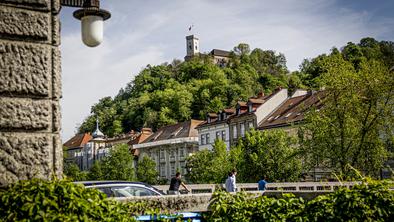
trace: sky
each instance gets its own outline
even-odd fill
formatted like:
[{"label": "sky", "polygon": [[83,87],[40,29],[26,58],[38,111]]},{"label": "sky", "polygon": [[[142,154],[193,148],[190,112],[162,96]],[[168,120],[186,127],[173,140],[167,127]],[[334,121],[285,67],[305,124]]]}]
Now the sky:
[{"label": "sky", "polygon": [[[200,51],[205,52],[215,49],[231,50],[239,43],[248,43],[252,49],[259,48],[283,53],[286,57],[288,70],[296,71],[304,58],[312,58],[320,54],[329,52],[332,47],[342,47],[348,42],[356,42],[365,37],[372,37],[378,40],[394,41],[394,1],[390,0],[224,0],[105,0],[101,0],[101,8],[110,10],[112,17],[104,23],[104,42],[97,47],[90,48],[82,44],[80,29],[80,22],[72,17],[72,12],[76,9],[63,7],[61,11],[62,90],[63,96],[61,100],[62,114],[62,138],[64,143],[77,132],[77,127],[90,113],[90,109],[101,98],[116,95],[121,87],[125,87],[147,64],[156,65],[176,59],[183,59],[186,53],[186,35],[195,34],[200,40]],[[192,32],[187,30],[193,24]]]}]

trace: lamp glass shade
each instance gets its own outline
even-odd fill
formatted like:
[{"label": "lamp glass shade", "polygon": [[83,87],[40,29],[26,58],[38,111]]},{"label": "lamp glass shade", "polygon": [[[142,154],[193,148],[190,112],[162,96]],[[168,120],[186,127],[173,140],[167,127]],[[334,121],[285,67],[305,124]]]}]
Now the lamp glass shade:
[{"label": "lamp glass shade", "polygon": [[103,19],[101,16],[91,15],[86,15],[81,18],[81,24],[82,40],[84,44],[90,47],[94,47],[100,44],[103,40]]}]

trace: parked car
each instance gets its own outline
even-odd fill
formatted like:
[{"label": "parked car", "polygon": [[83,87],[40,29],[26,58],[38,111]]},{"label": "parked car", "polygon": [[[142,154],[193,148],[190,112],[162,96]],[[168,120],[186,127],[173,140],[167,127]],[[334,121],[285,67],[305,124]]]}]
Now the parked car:
[{"label": "parked car", "polygon": [[204,221],[202,216],[201,213],[191,212],[184,212],[180,213],[177,213],[173,215],[167,216],[169,215],[145,215],[136,217],[136,220],[139,221],[163,221],[163,219],[167,221],[175,222],[176,221],[195,222],[199,222]]},{"label": "parked car", "polygon": [[80,181],[75,183],[79,184],[83,184],[86,188],[90,188],[97,189],[104,193],[109,197],[120,198],[125,197],[129,197],[136,196],[134,197],[151,196],[160,196],[164,195],[164,193],[150,185],[140,182],[115,181]]}]

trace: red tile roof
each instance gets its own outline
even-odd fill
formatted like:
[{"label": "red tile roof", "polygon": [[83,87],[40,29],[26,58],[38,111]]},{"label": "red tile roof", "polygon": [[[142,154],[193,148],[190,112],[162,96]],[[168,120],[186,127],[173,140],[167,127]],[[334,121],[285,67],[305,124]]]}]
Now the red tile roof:
[{"label": "red tile roof", "polygon": [[259,124],[259,129],[266,129],[279,127],[283,126],[287,126],[301,121],[304,119],[304,115],[312,106],[318,109],[322,107],[322,102],[321,102],[325,95],[324,91],[320,91],[312,94],[310,93],[305,95],[294,97],[289,99],[279,107],[271,114],[260,123]]},{"label": "red tile roof", "polygon": [[63,146],[67,147],[67,149],[80,148],[81,148],[88,142],[93,138],[90,134],[86,133],[81,133],[83,134],[78,134],[73,137],[63,144]]},{"label": "red tile roof", "polygon": [[142,132],[134,139],[128,142],[128,146],[129,145],[139,144],[143,142],[153,134],[152,129],[148,128],[144,128],[140,131]]},{"label": "red tile roof", "polygon": [[162,127],[159,129],[157,131],[144,141],[141,143],[146,143],[158,141],[163,140],[178,138],[191,137],[198,137],[198,132],[196,129],[196,127],[205,121],[197,120],[190,120],[185,122],[184,122],[166,126]]}]

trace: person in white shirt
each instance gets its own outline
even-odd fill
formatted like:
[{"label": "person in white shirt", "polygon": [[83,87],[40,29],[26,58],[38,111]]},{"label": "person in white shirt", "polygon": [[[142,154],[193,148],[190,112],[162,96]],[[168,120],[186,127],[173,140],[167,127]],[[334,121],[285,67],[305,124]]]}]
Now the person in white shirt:
[{"label": "person in white shirt", "polygon": [[225,182],[225,187],[227,192],[236,192],[237,188],[236,187],[236,175],[237,173],[235,169],[234,169],[229,173],[228,177]]}]

